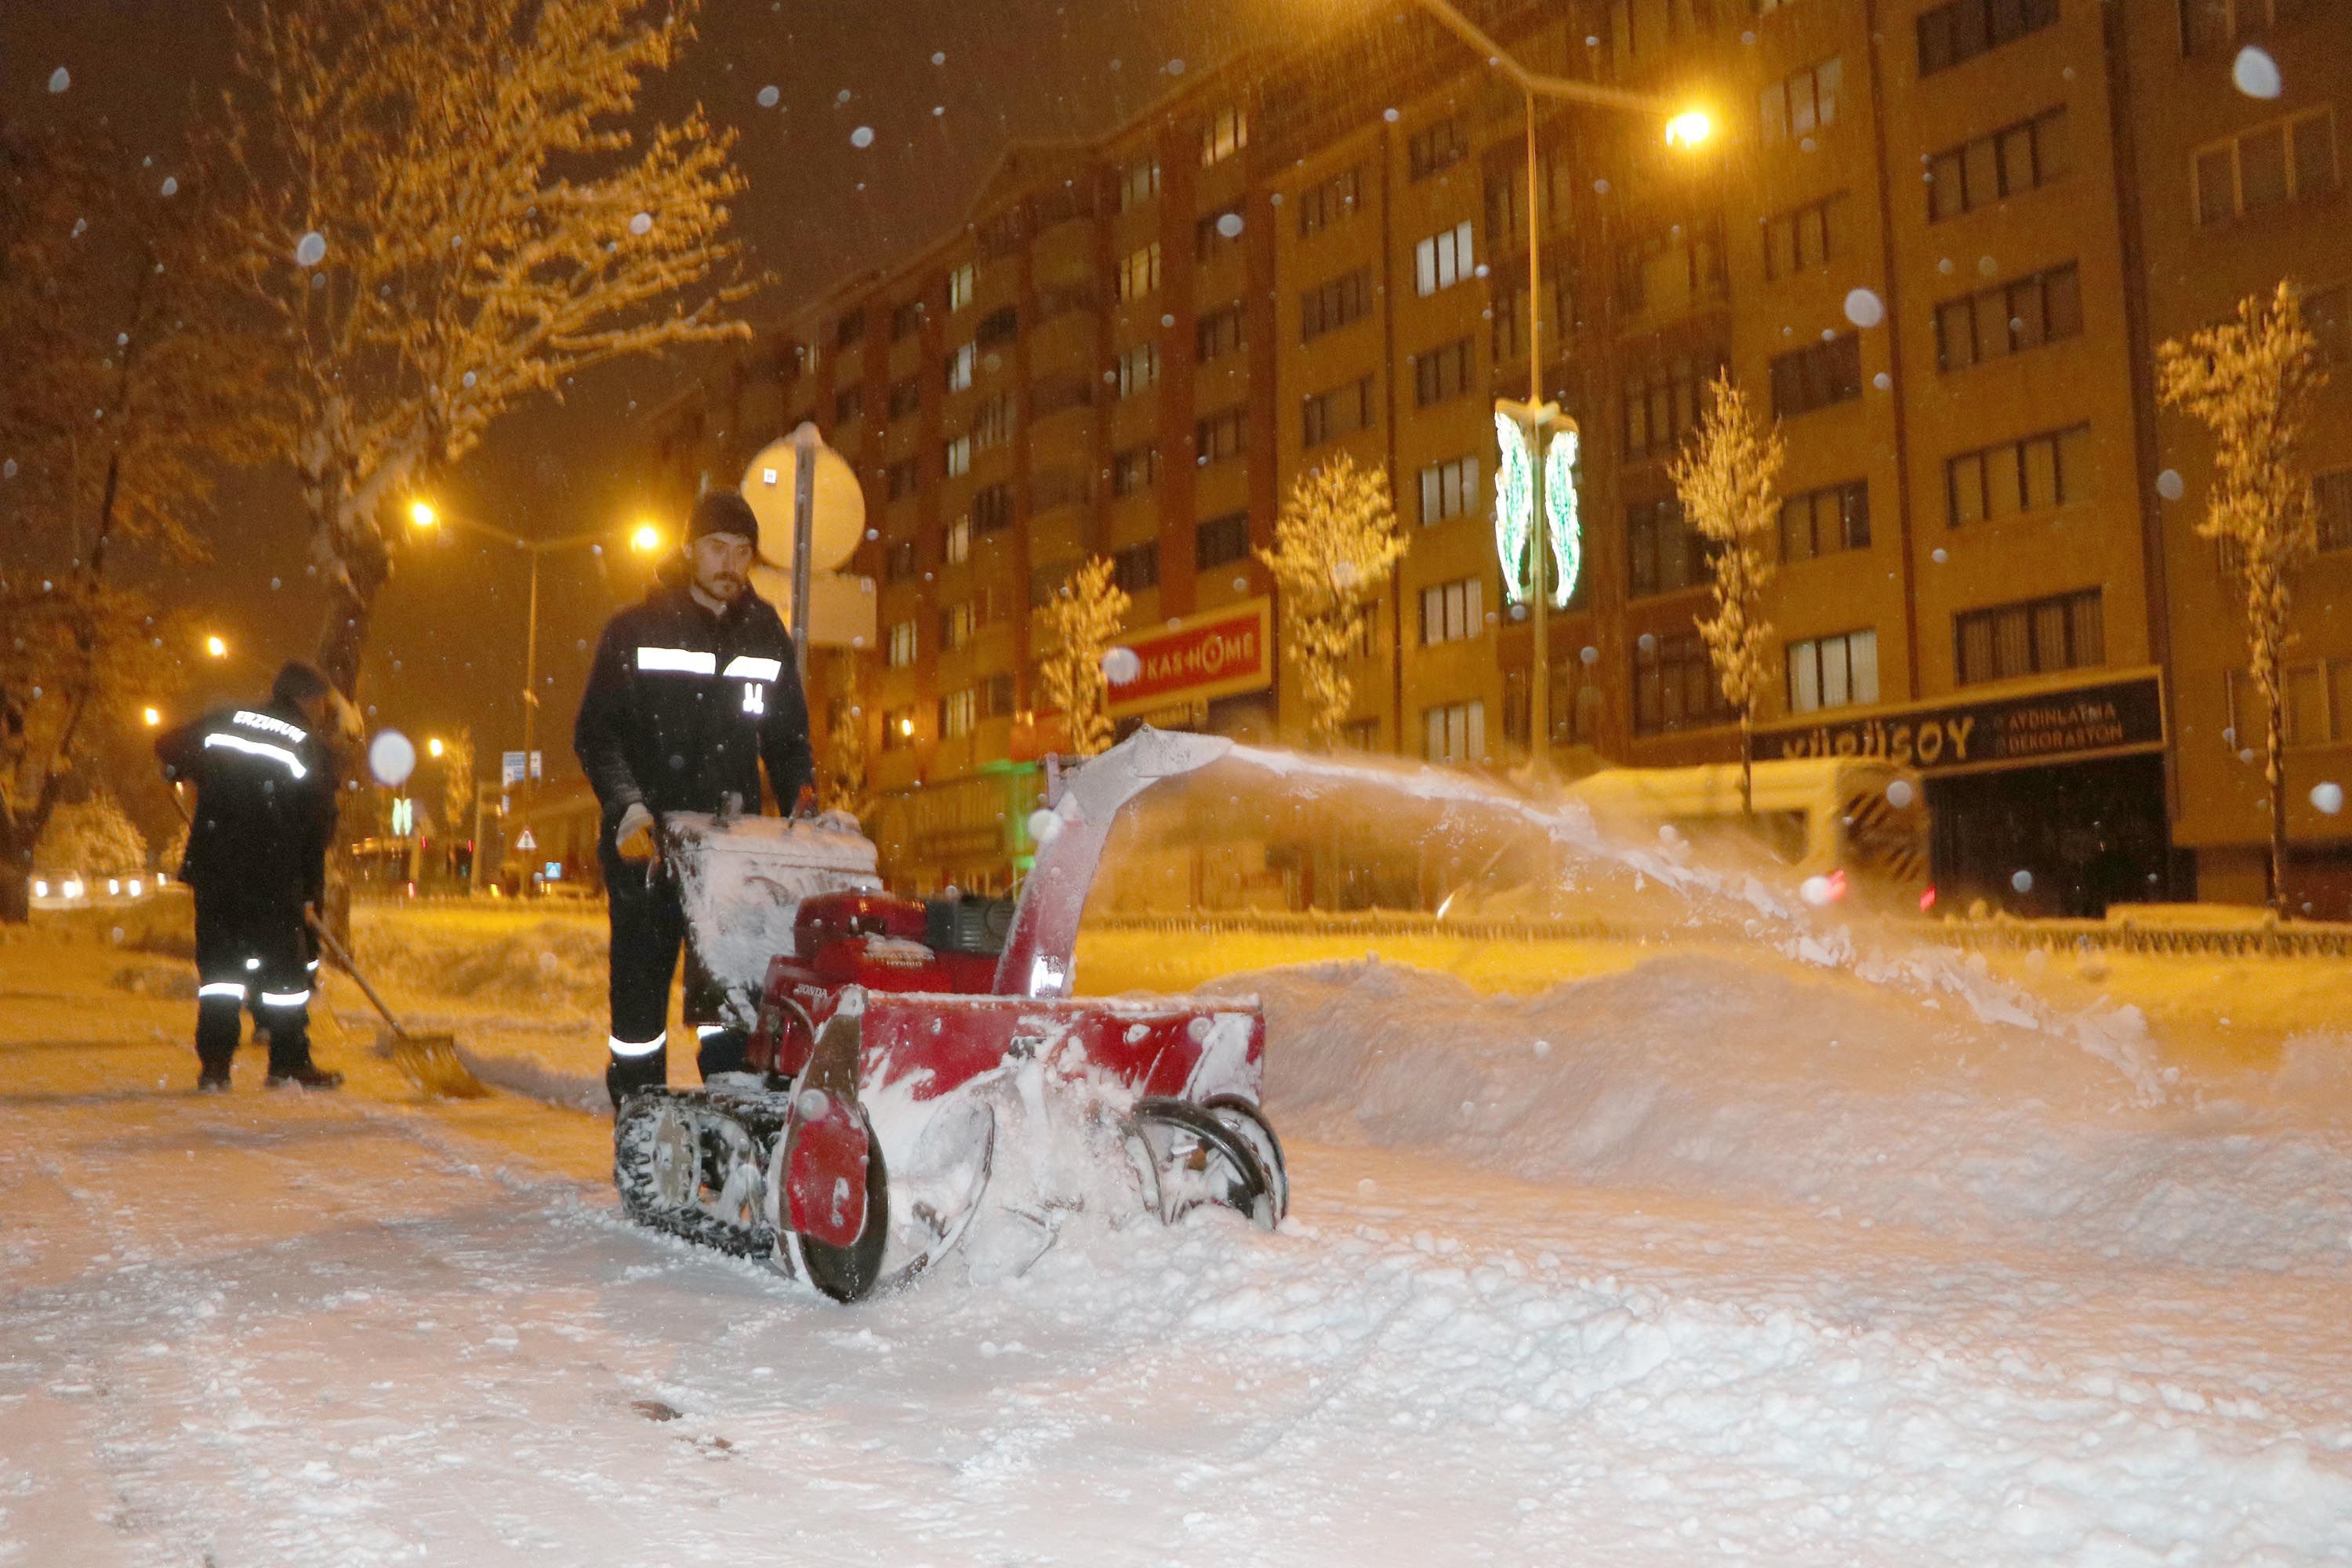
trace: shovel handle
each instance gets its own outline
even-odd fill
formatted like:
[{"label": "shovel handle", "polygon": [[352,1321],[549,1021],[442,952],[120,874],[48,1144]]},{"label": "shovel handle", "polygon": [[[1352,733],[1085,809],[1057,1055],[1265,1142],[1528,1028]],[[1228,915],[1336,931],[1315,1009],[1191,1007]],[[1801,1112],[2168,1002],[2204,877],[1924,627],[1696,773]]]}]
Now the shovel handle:
[{"label": "shovel handle", "polygon": [[305,921],[338,965],[359,987],[369,1001],[383,1017],[396,1037],[405,1037],[407,1033],[374,990],[354,966],[348,954],[329,932],[314,912],[305,910]]}]

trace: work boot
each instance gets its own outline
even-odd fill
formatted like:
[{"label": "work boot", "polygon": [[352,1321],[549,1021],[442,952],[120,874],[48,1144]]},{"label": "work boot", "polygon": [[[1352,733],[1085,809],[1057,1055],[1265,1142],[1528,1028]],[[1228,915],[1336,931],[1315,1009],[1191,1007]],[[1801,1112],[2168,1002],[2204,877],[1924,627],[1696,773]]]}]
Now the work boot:
[{"label": "work boot", "polygon": [[628,1097],[644,1089],[664,1088],[667,1084],[667,1058],[665,1051],[656,1051],[638,1056],[614,1055],[609,1062],[606,1076],[608,1093],[616,1113]]},{"label": "work boot", "polygon": [[231,1079],[228,1068],[206,1066],[202,1068],[197,1084],[198,1093],[226,1093],[231,1089]]},{"label": "work boot", "polygon": [[320,1068],[314,1064],[308,1062],[283,1068],[272,1067],[265,1079],[265,1088],[274,1089],[288,1088],[330,1091],[338,1088],[344,1082],[344,1075],[338,1071]]},{"label": "work boot", "polygon": [[746,1071],[750,1037],[748,1030],[730,1026],[698,1037],[698,1066],[701,1079],[707,1083],[715,1074]]}]

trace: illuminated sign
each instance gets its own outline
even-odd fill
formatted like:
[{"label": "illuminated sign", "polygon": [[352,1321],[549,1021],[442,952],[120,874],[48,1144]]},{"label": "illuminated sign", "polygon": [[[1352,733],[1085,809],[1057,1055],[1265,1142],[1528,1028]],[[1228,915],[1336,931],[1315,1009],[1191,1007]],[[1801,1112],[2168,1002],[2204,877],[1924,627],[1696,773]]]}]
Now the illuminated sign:
[{"label": "illuminated sign", "polygon": [[1169,705],[1172,701],[1197,701],[1267,689],[1273,682],[1270,601],[1259,597],[1187,618],[1166,629],[1132,638],[1122,645],[1137,655],[1138,668],[1133,680],[1108,684],[1108,712],[1114,717],[1124,717]]}]

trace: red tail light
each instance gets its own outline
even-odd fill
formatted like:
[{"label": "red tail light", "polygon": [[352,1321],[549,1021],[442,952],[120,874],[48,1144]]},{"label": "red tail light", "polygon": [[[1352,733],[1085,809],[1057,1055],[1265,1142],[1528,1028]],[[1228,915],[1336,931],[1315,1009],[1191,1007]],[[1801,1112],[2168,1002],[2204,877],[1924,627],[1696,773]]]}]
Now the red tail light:
[{"label": "red tail light", "polygon": [[1937,898],[1937,889],[1931,885],[1923,891],[1918,901],[1920,910],[1924,912],[1930,910],[1935,907]]}]

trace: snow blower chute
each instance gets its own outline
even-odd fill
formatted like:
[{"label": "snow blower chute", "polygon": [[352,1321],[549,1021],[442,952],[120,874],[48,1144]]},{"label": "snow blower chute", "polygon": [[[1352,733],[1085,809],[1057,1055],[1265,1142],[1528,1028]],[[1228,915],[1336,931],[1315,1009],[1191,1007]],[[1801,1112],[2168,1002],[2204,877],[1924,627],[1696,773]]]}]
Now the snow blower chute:
[{"label": "snow blower chute", "polygon": [[1230,1206],[1271,1229],[1286,1212],[1288,1185],[1279,1142],[1260,1110],[1265,1021],[1254,999],[1073,998],[1069,993],[1079,917],[1116,813],[1155,781],[1197,771],[1232,749],[1222,738],[1144,731],[1064,776],[1033,868],[1017,900],[898,899],[880,889],[874,845],[845,828],[760,817],[672,816],[665,825],[697,963],[726,991],[725,1026],[748,1034],[744,1072],[716,1073],[699,1090],[652,1089],[629,1098],[614,1122],[614,1178],[626,1212],[641,1224],[757,1259],[841,1302],[913,1279],[962,1239],[996,1170],[1000,1120],[1013,1115],[1028,1139],[1065,1123],[1126,1151],[1142,1209],[1171,1221],[1202,1203]]}]

